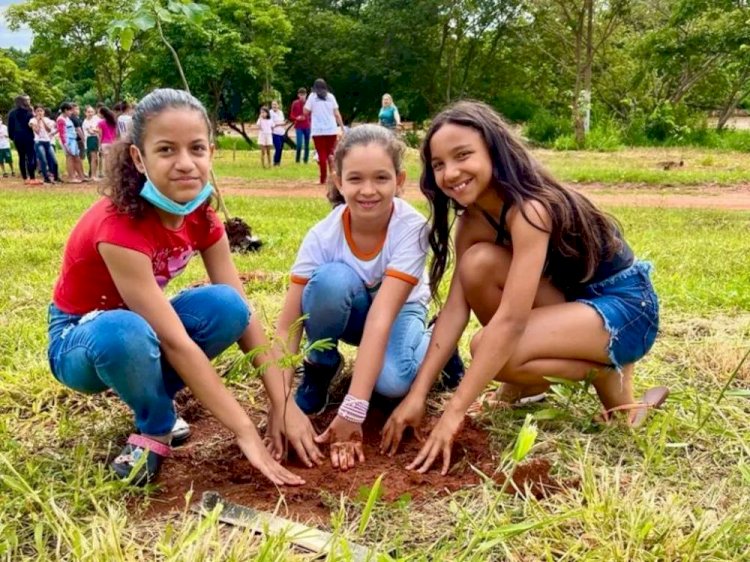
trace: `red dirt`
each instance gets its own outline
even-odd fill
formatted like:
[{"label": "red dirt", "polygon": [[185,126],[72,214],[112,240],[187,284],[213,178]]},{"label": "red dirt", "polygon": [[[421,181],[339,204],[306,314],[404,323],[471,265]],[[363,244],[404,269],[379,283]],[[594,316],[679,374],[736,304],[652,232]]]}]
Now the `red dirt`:
[{"label": "red dirt", "polygon": [[[157,483],[161,488],[153,495],[147,516],[154,517],[170,511],[184,509],[184,495],[193,488],[192,501],[198,501],[204,491],[211,490],[218,492],[229,501],[267,510],[273,510],[283,495],[281,515],[304,521],[327,524],[330,516],[330,501],[326,504],[326,494],[336,502],[340,494],[356,498],[363,487],[369,489],[380,474],[384,473],[382,501],[393,502],[407,493],[414,501],[435,494],[441,495],[479,484],[481,478],[472,470],[471,465],[490,477],[499,465],[489,445],[487,432],[468,417],[453,451],[452,467],[448,475],[442,476],[434,469],[423,475],[404,469],[418,453],[420,445],[412,436],[408,436],[394,457],[390,458],[379,454],[380,431],[387,415],[379,410],[372,410],[364,427],[364,449],[366,462],[347,472],[335,471],[327,461],[322,467],[306,468],[292,455],[287,466],[306,480],[305,486],[278,488],[268,481],[248,463],[228,432],[193,399],[179,400],[181,414],[191,424],[192,435],[187,444],[174,449],[172,457],[164,465]],[[532,494],[539,497],[561,490],[565,486],[549,476],[551,465],[547,459],[538,458],[519,466],[514,475],[514,482],[520,491],[528,486]],[[322,431],[336,413],[332,410],[313,420],[316,430]],[[493,479],[500,484],[505,480],[504,475],[498,473]]]},{"label": "red dirt", "polygon": [[[740,183],[730,186],[706,185],[681,187],[667,186],[650,186],[638,184],[574,184],[572,187],[585,193],[595,202],[608,205],[643,206],[648,207],[720,209],[731,210],[750,210],[750,183]],[[231,177],[220,180],[220,186],[223,194],[230,196],[275,197],[297,198],[302,197],[325,197],[325,188],[311,181],[293,181],[249,180]],[[67,185],[50,187],[26,187],[20,181],[4,180],[0,186],[4,190],[51,193],[95,193],[97,187],[89,185]],[[422,200],[416,182],[406,182],[405,199],[414,201]]]}]

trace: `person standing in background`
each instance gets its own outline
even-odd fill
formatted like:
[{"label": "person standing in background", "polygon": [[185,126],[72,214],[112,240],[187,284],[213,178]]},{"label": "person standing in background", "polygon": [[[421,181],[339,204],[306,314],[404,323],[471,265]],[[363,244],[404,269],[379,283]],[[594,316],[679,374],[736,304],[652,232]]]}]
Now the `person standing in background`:
[{"label": "person standing in background", "polygon": [[309,160],[310,126],[310,117],[304,113],[304,108],[307,96],[307,92],[305,88],[299,88],[297,94],[297,99],[291,104],[290,113],[290,118],[294,124],[296,136],[296,163],[300,162],[303,145],[304,142],[304,155],[303,160],[306,165]]},{"label": "person standing in background", "polygon": [[270,117],[273,122],[272,137],[274,148],[273,166],[278,166],[280,165],[285,135],[285,130],[284,126],[285,120],[284,115],[279,106],[278,102],[274,100],[271,104]]},{"label": "person standing in background", "polygon": [[50,184],[54,182],[58,183],[62,183],[59,173],[57,160],[52,145],[52,141],[57,131],[56,126],[54,121],[46,116],[44,107],[39,105],[35,107],[34,113],[35,117],[30,120],[29,125],[34,133],[35,150],[40,169],[44,182]]},{"label": "person standing in background", "polygon": [[305,115],[311,118],[311,134],[318,156],[318,163],[320,170],[319,184],[326,184],[329,167],[333,168],[333,155],[336,145],[339,125],[343,135],[344,125],[335,96],[329,92],[327,84],[322,78],[315,80],[312,93],[307,99],[304,107]]},{"label": "person standing in background", "polygon": [[11,176],[15,178],[12,155],[10,145],[10,138],[8,132],[8,127],[2,123],[2,118],[0,118],[0,167],[2,170],[2,176],[7,179],[8,175],[5,168],[5,163],[9,164],[11,172]]},{"label": "person standing in background", "polygon": [[382,96],[381,108],[379,114],[379,124],[395,132],[400,127],[401,121],[400,115],[396,106],[394,105],[393,100],[390,94],[387,93]]},{"label": "person standing in background", "polygon": [[89,166],[89,178],[97,180],[100,174],[99,158],[100,140],[101,133],[98,125],[100,120],[92,106],[87,106],[85,110],[86,117],[82,124],[82,128],[85,139],[85,150]]},{"label": "person standing in background", "polygon": [[31,106],[30,97],[26,95],[20,95],[15,98],[15,108],[11,110],[8,116],[8,131],[10,139],[13,140],[19,157],[19,165],[22,177],[26,185],[39,185],[43,182],[35,178],[36,166],[36,161],[34,145],[34,136],[33,132],[29,126],[29,123],[34,116]]}]

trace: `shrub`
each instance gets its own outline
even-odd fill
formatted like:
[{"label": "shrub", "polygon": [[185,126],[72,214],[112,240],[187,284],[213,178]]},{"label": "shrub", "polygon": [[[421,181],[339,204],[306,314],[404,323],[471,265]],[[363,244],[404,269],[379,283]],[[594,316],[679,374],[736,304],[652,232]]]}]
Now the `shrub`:
[{"label": "shrub", "polygon": [[573,133],[572,125],[568,116],[564,118],[550,113],[546,111],[539,111],[534,116],[526,125],[525,130],[525,136],[531,141],[544,145],[550,145],[559,137]]}]

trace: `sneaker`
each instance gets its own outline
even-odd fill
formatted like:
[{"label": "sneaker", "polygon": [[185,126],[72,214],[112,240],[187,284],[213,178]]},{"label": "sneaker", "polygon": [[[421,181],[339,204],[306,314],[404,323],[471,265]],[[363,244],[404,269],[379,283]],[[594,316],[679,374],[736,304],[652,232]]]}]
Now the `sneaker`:
[{"label": "sneaker", "polygon": [[302,378],[295,395],[295,400],[297,404],[304,413],[308,415],[316,415],[322,413],[328,405],[329,396],[328,391],[331,382],[336,375],[340,372],[343,367],[342,357],[338,353],[338,362],[333,366],[326,366],[314,364],[304,360],[301,368]]},{"label": "sneaker", "polygon": [[191,436],[191,430],[189,425],[179,414],[171,431],[172,439],[172,446],[178,446],[184,443]]}]

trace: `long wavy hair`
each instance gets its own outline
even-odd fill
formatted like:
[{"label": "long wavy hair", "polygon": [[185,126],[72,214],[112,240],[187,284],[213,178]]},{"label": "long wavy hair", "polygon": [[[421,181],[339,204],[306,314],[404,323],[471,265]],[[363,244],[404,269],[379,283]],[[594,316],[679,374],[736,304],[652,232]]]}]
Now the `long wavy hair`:
[{"label": "long wavy hair", "polygon": [[[378,125],[366,124],[351,129],[341,140],[337,145],[333,158],[335,167],[333,173],[340,179],[344,159],[351,149],[357,146],[364,146],[375,144],[383,148],[392,161],[397,175],[403,170],[403,164],[406,147],[391,131]],[[345,200],[333,181],[329,176],[327,197],[333,207],[344,204]]]},{"label": "long wavy hair", "polygon": [[144,140],[147,133],[148,121],[167,109],[188,109],[198,112],[205,122],[210,142],[212,142],[212,130],[206,110],[199,100],[184,90],[166,89],[156,89],[141,100],[135,107],[130,133],[119,140],[112,146],[108,160],[107,181],[100,187],[100,193],[108,197],[118,211],[137,219],[141,218],[152,205],[139,195],[147,178],[137,169],[130,153],[130,145],[135,145],[144,153]]},{"label": "long wavy hair", "polygon": [[565,259],[578,260],[581,265],[572,272],[578,283],[584,283],[592,278],[601,261],[613,257],[623,246],[618,234],[619,226],[614,219],[594,206],[585,196],[567,188],[555,179],[531,154],[523,142],[497,112],[487,105],[476,101],[460,101],[446,108],[435,117],[424,139],[421,150],[422,170],[419,187],[427,199],[431,210],[429,240],[433,255],[429,273],[432,296],[436,297],[440,282],[446,270],[451,252],[450,239],[452,218],[463,209],[437,186],[432,165],[431,139],[445,124],[453,124],[473,129],[480,134],[488,150],[492,164],[492,182],[491,186],[506,205],[518,207],[526,220],[538,229],[548,231],[525,213],[522,203],[532,200],[538,201],[545,207],[551,219],[550,250]]}]

